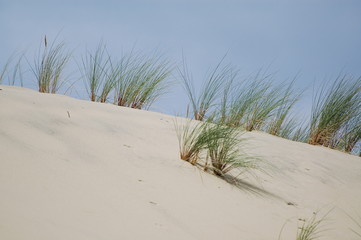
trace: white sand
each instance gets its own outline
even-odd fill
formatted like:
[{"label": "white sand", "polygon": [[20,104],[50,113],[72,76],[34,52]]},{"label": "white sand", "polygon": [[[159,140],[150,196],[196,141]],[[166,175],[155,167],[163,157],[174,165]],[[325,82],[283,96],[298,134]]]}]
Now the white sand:
[{"label": "white sand", "polygon": [[295,239],[299,218],[311,217],[313,211],[321,210],[321,215],[333,208],[323,225],[330,230],[322,233],[325,239],[355,239],[349,228],[355,227],[347,215],[361,215],[361,158],[325,148],[290,141],[258,132],[246,133],[249,138],[248,151],[262,157],[273,165],[267,173],[257,173],[258,179],[241,176],[245,184],[243,191],[180,160],[178,156],[178,145],[172,116],[80,100],[60,95],[41,94],[31,90],[0,85],[0,177],[0,240],[62,240],[66,239],[83,240],[102,239],[106,240],[135,239],[228,239],[262,240],[277,239],[283,225],[288,221],[283,230],[282,239]]}]

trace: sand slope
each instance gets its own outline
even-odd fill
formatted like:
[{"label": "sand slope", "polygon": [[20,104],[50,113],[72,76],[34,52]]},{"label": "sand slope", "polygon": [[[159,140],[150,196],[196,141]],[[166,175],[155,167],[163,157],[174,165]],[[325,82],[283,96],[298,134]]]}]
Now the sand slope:
[{"label": "sand slope", "polygon": [[41,94],[28,89],[0,85],[0,166],[0,239],[28,240],[71,239],[81,240],[104,239],[230,239],[261,240],[277,239],[282,226],[288,221],[283,230],[282,239],[295,239],[298,219],[310,217],[313,211],[325,212],[333,208],[325,223],[331,230],[323,233],[325,239],[354,239],[349,227],[354,226],[346,214],[361,214],[361,158],[325,148],[294,142],[257,132],[247,133],[248,141],[247,151],[263,158],[273,165],[264,173],[257,173],[258,179],[241,176],[245,188],[241,190],[180,160],[178,156],[178,144],[173,123],[174,117],[156,113],[79,100],[60,95]]}]

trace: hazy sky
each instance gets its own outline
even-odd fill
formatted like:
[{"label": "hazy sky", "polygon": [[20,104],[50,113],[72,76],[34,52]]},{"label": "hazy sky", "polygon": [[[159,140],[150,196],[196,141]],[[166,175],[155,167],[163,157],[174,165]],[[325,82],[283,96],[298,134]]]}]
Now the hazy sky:
[{"label": "hazy sky", "polygon": [[[106,42],[112,55],[119,56],[122,50],[129,50],[135,45],[138,50],[158,48],[176,63],[180,63],[183,50],[196,81],[201,81],[206,70],[216,64],[227,51],[227,60],[241,69],[241,75],[246,75],[268,65],[272,72],[276,72],[278,81],[293,77],[297,72],[301,72],[297,85],[299,87],[312,86],[314,81],[321,81],[327,77],[335,77],[340,71],[361,77],[361,1],[307,0],[251,0],[247,1],[207,0],[166,0],[98,1],[94,0],[80,1],[73,0],[37,1],[0,0],[0,26],[1,32],[0,43],[1,49],[0,64],[4,64],[8,57],[16,50],[27,50],[28,59],[32,57],[46,34],[50,42],[60,32],[59,40],[64,40],[72,51],[76,60],[87,49],[94,49],[100,40]],[[154,106],[154,110],[173,114],[183,112],[188,101],[180,88],[174,87],[172,92],[166,96]],[[307,99],[310,89],[300,107],[309,108]],[[76,69],[76,64],[72,60],[70,68]]]}]

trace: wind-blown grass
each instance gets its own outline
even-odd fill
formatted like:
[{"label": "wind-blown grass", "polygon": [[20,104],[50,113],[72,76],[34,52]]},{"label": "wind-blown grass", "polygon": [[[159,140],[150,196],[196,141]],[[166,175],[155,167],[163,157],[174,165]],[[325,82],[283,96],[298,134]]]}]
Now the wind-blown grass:
[{"label": "wind-blown grass", "polygon": [[258,130],[265,124],[267,119],[271,118],[275,113],[276,109],[283,105],[283,99],[279,97],[278,93],[279,89],[275,88],[274,89],[268,88],[267,84],[262,87],[266,87],[270,90],[264,92],[263,98],[259,98],[253,102],[249,109],[250,113],[246,115],[245,128],[247,131]]},{"label": "wind-blown grass", "polygon": [[320,225],[323,220],[323,219],[318,220],[317,218],[316,220],[316,214],[314,214],[312,218],[308,220],[304,220],[302,226],[298,228],[296,240],[311,240],[316,239],[320,237]]},{"label": "wind-blown grass", "polygon": [[[238,127],[245,124],[245,116],[249,111],[250,107],[258,99],[262,97],[262,93],[267,90],[265,88],[261,88],[261,81],[257,80],[258,74],[255,78],[247,79],[240,84],[233,87],[231,83],[228,83],[227,90],[231,88],[230,93],[225,91],[222,106],[226,106],[228,111],[222,110],[222,116],[221,121],[225,124],[229,126]],[[227,104],[227,100],[229,103]],[[225,107],[222,108],[225,109]]]},{"label": "wind-blown grass", "polygon": [[[298,227],[296,235],[296,240],[313,240],[317,239],[321,237],[321,233],[327,230],[323,227],[322,223],[326,220],[327,215],[333,210],[331,209],[324,215],[320,218],[317,217],[318,212],[313,212],[313,214],[311,218],[307,219],[298,219],[298,220],[300,224],[302,222],[301,226]],[[282,240],[281,239],[282,232],[287,222],[286,222],[281,229],[280,233],[279,234],[278,240]]]},{"label": "wind-blown grass", "polygon": [[280,89],[280,102],[278,107],[277,108],[273,118],[268,127],[268,133],[274,135],[287,137],[287,132],[293,131],[291,126],[294,125],[294,122],[296,120],[292,120],[286,121],[287,115],[288,117],[290,111],[295,104],[300,98],[301,93],[295,94],[294,93],[293,86],[295,82],[295,80],[293,80],[286,89],[282,93],[282,89]]},{"label": "wind-blown grass", "polygon": [[98,101],[99,101],[102,103],[108,102],[107,101],[110,94],[113,90],[116,84],[116,83],[119,79],[120,72],[119,70],[119,66],[115,64],[116,65],[113,64],[111,60],[109,60],[109,65],[106,70],[106,75],[103,84],[101,92],[99,98],[98,96]]},{"label": "wind-blown grass", "polygon": [[230,100],[232,99],[234,91],[234,83],[238,73],[238,71],[231,70],[229,77],[225,83],[223,84],[225,84],[221,98],[221,101],[218,109],[216,109],[216,113],[212,116],[216,117],[216,121],[221,124],[223,125],[227,125],[228,116],[230,107]]},{"label": "wind-blown grass", "polygon": [[110,58],[106,51],[106,47],[103,43],[99,43],[94,53],[88,52],[85,57],[82,58],[82,68],[83,76],[87,91],[89,97],[91,101],[96,101],[100,98],[101,102],[105,102],[108,94],[113,86],[111,81],[108,77],[107,70],[110,64]]},{"label": "wind-blown grass", "polygon": [[284,94],[282,98],[279,93],[283,88],[280,86],[272,87],[272,74],[267,74],[261,70],[257,72],[257,74],[248,78],[236,87],[233,87],[234,91],[230,100],[229,109],[225,123],[230,126],[236,126],[234,127],[243,126],[247,131],[260,130],[267,122],[267,120],[274,116],[276,110],[284,104],[286,100],[284,98],[288,97],[288,94]]},{"label": "wind-blown grass", "polygon": [[276,135],[280,137],[292,140],[295,135],[299,133],[297,132],[301,132],[301,128],[297,126],[300,124],[294,116],[288,116],[283,120],[282,125],[280,125],[278,130],[277,130],[276,134],[272,134],[275,135]]},{"label": "wind-blown grass", "polygon": [[44,49],[40,48],[38,55],[35,60],[33,66],[31,66],[32,71],[37,79],[38,87],[39,92],[48,93],[56,93],[63,84],[64,82],[63,75],[64,69],[66,65],[70,58],[70,54],[65,52],[64,51],[65,44],[63,43],[55,44],[55,40],[49,47],[45,35],[44,42]]},{"label": "wind-blown grass", "polygon": [[118,79],[115,84],[115,103],[119,106],[124,106],[139,109],[146,109],[157,99],[163,94],[164,94],[170,83],[167,80],[172,70],[169,61],[160,56],[155,54],[149,57],[139,54],[129,53],[131,54],[123,56],[123,57],[118,66]]},{"label": "wind-blown grass", "polygon": [[199,120],[201,121],[205,119],[207,113],[210,109],[216,105],[216,102],[220,96],[220,94],[222,91],[222,84],[227,81],[228,78],[234,78],[232,73],[232,69],[229,65],[223,66],[224,56],[221,60],[206,78],[199,92],[197,94],[193,85],[193,79],[192,75],[189,71],[186,63],[183,57],[183,65],[181,69],[177,69],[182,80],[184,88],[191,104],[191,108],[192,114],[195,120]]},{"label": "wind-blown grass", "polygon": [[323,85],[316,95],[314,101],[311,118],[309,143],[315,145],[320,145],[329,146],[332,138],[339,129],[358,114],[361,107],[361,78],[355,79],[349,76],[344,75],[337,78],[329,89],[324,86]]},{"label": "wind-blown grass", "polygon": [[[204,122],[188,120],[185,124],[181,125],[177,123],[175,125],[179,144],[180,158],[193,164],[200,164],[201,156],[206,157],[204,165],[205,170],[211,169],[214,174],[221,177],[233,169],[238,168],[246,169],[257,168],[256,162],[256,158],[247,155],[241,152],[240,148],[243,141],[240,137],[241,133],[238,128],[231,127],[219,124],[210,123],[209,121]],[[208,160],[210,160],[210,165],[208,164]]]},{"label": "wind-blown grass", "polygon": [[[21,54],[20,55],[21,56],[17,57],[19,55],[15,53],[11,55],[5,64],[0,73],[0,84],[2,84],[6,78],[8,80],[8,84],[11,85],[15,85],[17,79],[18,80],[19,80],[21,86],[23,86],[23,73],[21,63],[24,56],[25,55]],[[14,60],[16,57],[17,59],[17,60],[14,66],[12,66],[12,70],[10,70],[11,64]]]},{"label": "wind-blown grass", "polygon": [[305,125],[302,121],[300,122],[298,121],[297,125],[298,127],[295,126],[295,130],[292,134],[290,140],[307,143],[307,142],[309,135],[309,127],[307,123],[307,121]]},{"label": "wind-blown grass", "polygon": [[[211,136],[209,133],[209,123],[197,122],[193,122],[192,120],[188,120],[182,124],[175,122],[175,127],[177,135],[179,145],[180,157],[182,160],[187,161],[194,165],[198,162],[200,153],[208,146],[208,142]],[[211,137],[216,137],[215,135]]]},{"label": "wind-blown grass", "polygon": [[229,132],[227,129],[215,124],[210,123],[210,121],[203,122],[199,121],[193,121],[189,119],[184,123],[182,124],[175,122],[175,127],[179,144],[180,156],[181,159],[189,162],[194,165],[197,164],[200,157],[201,152],[209,149],[211,145],[220,140],[225,138]]},{"label": "wind-blown grass", "polygon": [[0,73],[0,84],[2,84],[7,74],[8,68],[11,62],[11,57],[10,57],[5,64],[2,69]]},{"label": "wind-blown grass", "polygon": [[354,148],[356,147],[357,143],[361,141],[361,113],[360,115],[349,121],[346,125],[344,129],[345,132],[344,137],[344,148],[345,152],[351,153]]},{"label": "wind-blown grass", "polygon": [[220,132],[219,137],[210,139],[207,143],[207,157],[209,157],[211,161],[212,169],[215,175],[222,176],[233,169],[238,168],[248,169],[258,167],[255,163],[255,158],[248,156],[240,151],[242,140],[240,137],[241,133],[238,128],[231,127],[220,125],[214,125],[213,127],[215,132]]}]

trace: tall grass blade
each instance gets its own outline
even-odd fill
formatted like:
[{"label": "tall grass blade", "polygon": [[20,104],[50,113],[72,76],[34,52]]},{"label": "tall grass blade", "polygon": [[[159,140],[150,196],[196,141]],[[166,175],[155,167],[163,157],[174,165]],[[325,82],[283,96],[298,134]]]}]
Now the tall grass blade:
[{"label": "tall grass blade", "polygon": [[199,161],[201,151],[205,149],[208,145],[207,143],[209,140],[210,135],[208,131],[209,127],[208,123],[199,122],[188,119],[185,123],[180,123],[175,120],[175,127],[177,135],[179,145],[180,157],[182,160],[190,162],[191,164],[195,164]]},{"label": "tall grass blade", "polygon": [[311,118],[309,143],[315,145],[320,145],[329,146],[332,139],[335,135],[344,125],[358,114],[361,107],[361,78],[355,79],[349,76],[345,75],[336,78],[330,88],[323,85],[314,98],[314,103],[312,109],[312,113]]},{"label": "tall grass blade", "polygon": [[199,120],[201,121],[205,119],[207,113],[210,109],[216,105],[216,102],[220,96],[220,94],[222,91],[222,84],[229,78],[233,78],[232,73],[232,68],[228,65],[222,66],[225,56],[221,60],[206,78],[199,92],[196,94],[193,84],[193,78],[188,68],[185,60],[183,56],[183,64],[182,69],[178,69],[179,75],[182,80],[184,88],[191,104],[192,112],[195,120]]},{"label": "tall grass blade", "polygon": [[240,133],[239,129],[222,125],[218,125],[216,124],[211,127],[209,131],[212,131],[212,135],[219,136],[214,138],[211,138],[207,144],[207,156],[210,158],[213,172],[218,176],[222,176],[233,169],[238,168],[248,169],[258,167],[255,163],[255,158],[249,156],[243,153],[241,153],[240,149],[242,141],[240,137]]},{"label": "tall grass blade", "polygon": [[310,219],[306,220],[300,220],[304,222],[303,223],[302,226],[298,228],[296,240],[312,240],[317,239],[320,237],[320,233],[326,230],[322,229],[321,226],[329,212],[326,215],[319,219],[317,218],[317,214],[315,211]]},{"label": "tall grass blade", "polygon": [[[88,94],[91,101],[97,101],[99,98],[101,101],[105,101],[107,96],[106,92],[103,93],[102,90],[103,85],[111,84],[107,82],[107,75],[106,71],[110,63],[110,58],[106,51],[106,45],[100,42],[97,47],[94,53],[88,52],[82,59],[82,63],[81,70],[83,73],[83,77]],[[108,91],[109,89],[105,90]]]},{"label": "tall grass blade", "polygon": [[63,73],[66,65],[70,58],[70,53],[64,52],[65,44],[61,43],[58,44],[54,41],[49,47],[45,38],[44,48],[39,47],[39,52],[35,59],[34,63],[31,67],[32,71],[37,79],[38,87],[39,92],[48,93],[56,93],[64,83],[63,78]]},{"label": "tall grass blade", "polygon": [[152,103],[156,100],[163,94],[164,94],[170,83],[167,80],[172,70],[169,61],[165,60],[162,56],[155,54],[152,56],[148,57],[141,54],[132,52],[133,53],[123,56],[119,64],[119,74],[115,85],[116,93],[115,103],[120,106],[124,106],[139,109],[148,109]]},{"label": "tall grass blade", "polygon": [[278,107],[277,108],[274,116],[268,127],[268,132],[273,135],[281,136],[280,132],[282,128],[282,135],[290,135],[285,133],[287,132],[285,131],[290,132],[292,129],[290,125],[295,124],[291,122],[293,121],[288,121],[286,126],[283,126],[287,117],[288,116],[290,111],[297,101],[300,99],[301,93],[295,94],[294,93],[293,86],[295,82],[295,78],[288,86],[283,92],[281,88],[280,90],[280,102]]}]

